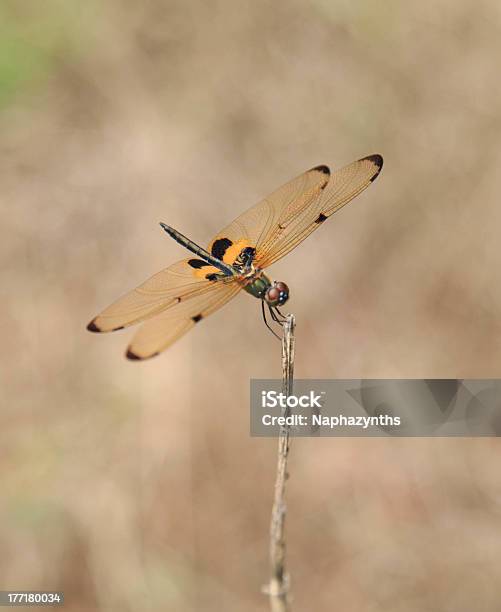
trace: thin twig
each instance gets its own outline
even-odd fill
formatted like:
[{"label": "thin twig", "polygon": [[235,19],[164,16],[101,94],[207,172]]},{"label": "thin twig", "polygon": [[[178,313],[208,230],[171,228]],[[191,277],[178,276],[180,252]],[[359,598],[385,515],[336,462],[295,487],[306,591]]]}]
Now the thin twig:
[{"label": "thin twig", "polygon": [[[290,608],[289,592],[290,578],[286,570],[286,551],[285,524],[286,509],[285,500],[285,485],[288,477],[287,464],[290,442],[289,436],[290,430],[290,425],[282,425],[279,433],[278,448],[277,469],[270,529],[270,550],[271,576],[268,590],[272,612],[288,612]],[[294,362],[294,342],[295,320],[294,316],[289,314],[283,326],[282,351],[282,391],[287,397],[292,393]],[[288,416],[290,410],[286,406],[282,410],[282,416]]]}]

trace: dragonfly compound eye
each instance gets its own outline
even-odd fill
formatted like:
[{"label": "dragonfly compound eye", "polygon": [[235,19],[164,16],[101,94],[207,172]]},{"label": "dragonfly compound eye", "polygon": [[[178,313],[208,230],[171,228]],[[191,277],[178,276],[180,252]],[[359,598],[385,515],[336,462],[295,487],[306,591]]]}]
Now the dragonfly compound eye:
[{"label": "dragonfly compound eye", "polygon": [[268,304],[273,307],[277,306],[281,306],[286,303],[289,297],[289,288],[285,283],[281,282],[275,282],[273,286],[268,289],[265,295],[265,299]]}]

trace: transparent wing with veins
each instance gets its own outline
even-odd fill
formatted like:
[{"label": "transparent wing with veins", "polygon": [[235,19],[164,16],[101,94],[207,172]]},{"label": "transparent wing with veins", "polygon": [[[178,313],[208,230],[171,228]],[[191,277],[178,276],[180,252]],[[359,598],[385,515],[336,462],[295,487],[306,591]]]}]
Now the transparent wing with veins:
[{"label": "transparent wing with veins", "polygon": [[[209,245],[209,251],[221,253],[220,244],[224,249],[223,256],[235,246],[249,246],[255,248],[255,265],[264,268],[277,261],[293,249],[335,212],[345,205],[370,185],[380,173],[383,163],[382,156],[372,155],[356,161],[332,173],[326,166],[319,166],[308,171],[289,182],[240,216],[220,232]],[[234,256],[234,252],[227,258],[229,264]]]}]

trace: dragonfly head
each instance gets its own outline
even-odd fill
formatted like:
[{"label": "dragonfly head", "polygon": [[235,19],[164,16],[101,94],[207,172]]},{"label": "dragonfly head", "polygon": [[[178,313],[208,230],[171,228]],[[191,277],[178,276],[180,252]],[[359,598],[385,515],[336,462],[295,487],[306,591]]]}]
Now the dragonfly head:
[{"label": "dragonfly head", "polygon": [[289,290],[288,286],[284,283],[279,281],[275,281],[267,290],[265,294],[264,298],[266,302],[270,307],[274,307],[281,306],[285,304],[289,298]]}]

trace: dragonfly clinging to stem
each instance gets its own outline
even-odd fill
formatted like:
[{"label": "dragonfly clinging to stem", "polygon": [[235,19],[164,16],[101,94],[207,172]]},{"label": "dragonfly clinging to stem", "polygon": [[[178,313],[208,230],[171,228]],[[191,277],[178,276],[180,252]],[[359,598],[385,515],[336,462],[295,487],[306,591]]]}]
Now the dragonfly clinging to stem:
[{"label": "dragonfly clinging to stem", "polygon": [[242,290],[261,300],[263,316],[267,326],[271,329],[266,319],[266,307],[273,321],[280,323],[284,320],[279,308],[289,300],[289,288],[284,282],[271,280],[264,270],[291,251],[330,216],[369,186],[378,176],[383,165],[382,157],[376,154],[367,156],[333,172],[326,165],[317,166],[293,179],[241,215],[216,235],[206,250],[165,223],[160,224],[167,233],[196,256],[184,259],[159,272],[135,289],[124,295],[93,319],[86,328],[93,332],[105,332],[118,330],[142,322],[126,351],[126,356],[133,360],[142,360],[158,355],[203,319],[220,308]]}]

